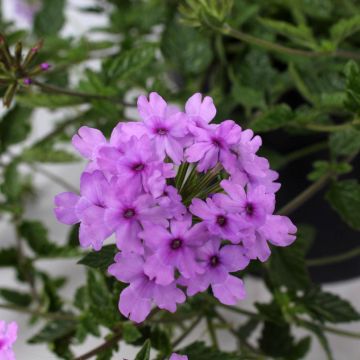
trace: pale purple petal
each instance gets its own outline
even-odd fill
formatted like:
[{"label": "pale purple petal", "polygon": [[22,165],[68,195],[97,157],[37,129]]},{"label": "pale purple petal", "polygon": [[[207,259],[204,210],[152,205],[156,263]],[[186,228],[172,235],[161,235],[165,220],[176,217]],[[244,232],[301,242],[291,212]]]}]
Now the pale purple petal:
[{"label": "pale purple petal", "polygon": [[246,294],[244,286],[243,281],[235,276],[229,275],[224,283],[220,284],[213,284],[212,289],[215,297],[222,303],[226,305],[235,305],[241,300],[245,298]]}]

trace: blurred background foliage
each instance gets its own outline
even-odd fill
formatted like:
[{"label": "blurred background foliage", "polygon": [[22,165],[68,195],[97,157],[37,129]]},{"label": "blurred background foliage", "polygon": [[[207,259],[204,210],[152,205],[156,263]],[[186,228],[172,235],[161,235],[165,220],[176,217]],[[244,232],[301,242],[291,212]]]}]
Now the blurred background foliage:
[{"label": "blurred background foliage", "polygon": [[[0,214],[13,224],[17,239],[16,245],[0,249],[0,267],[15,267],[18,281],[28,284],[29,292],[20,292],[15,288],[0,288],[1,307],[29,313],[33,322],[44,322],[44,329],[31,339],[29,343],[46,343],[59,358],[74,359],[72,346],[84,342],[89,335],[101,337],[100,328],[108,328],[108,334],[102,347],[76,359],[86,359],[94,355],[99,360],[111,359],[120,339],[130,344],[143,346],[136,359],[149,359],[150,346],[158,351],[158,359],[163,359],[175,349],[197,360],[265,359],[300,359],[306,357],[314,337],[320,342],[328,359],[333,358],[326,334],[330,332],[359,341],[360,335],[332,325],[357,320],[360,315],[348,301],[322,290],[319,281],[340,279],[359,275],[360,186],[358,181],[359,167],[356,157],[360,148],[360,6],[358,0],[98,0],[95,6],[81,7],[84,17],[91,13],[105,14],[109,21],[105,27],[91,29],[89,36],[78,38],[61,36],[61,31],[65,23],[65,0],[40,0],[31,31],[19,30],[0,16],[0,95],[7,108],[0,119]],[[263,155],[269,158],[273,168],[280,172],[279,213],[292,215],[299,228],[298,241],[288,249],[274,249],[270,262],[252,265],[247,273],[261,277],[272,295],[271,303],[255,303],[256,312],[226,306],[229,311],[247,316],[248,320],[235,329],[218,313],[221,305],[203,293],[180,307],[175,315],[163,312],[153,313],[152,319],[137,327],[122,318],[116,309],[121,284],[106,276],[106,268],[113,261],[114,245],[105,246],[99,253],[85,254],[78,246],[76,226],[66,239],[50,239],[43,221],[25,219],[24,210],[36,199],[37,189],[33,186],[31,172],[41,171],[41,164],[74,162],[79,160],[66,146],[75,130],[83,124],[100,128],[107,136],[119,121],[130,120],[129,109],[135,108],[135,94],[156,91],[171,102],[182,103],[192,94],[198,91],[213,97],[218,110],[217,121],[230,118],[262,135],[264,140]],[[36,267],[36,260],[71,257],[87,267],[87,282],[78,289],[72,302],[65,301],[60,294],[67,278],[53,277]],[[43,119],[54,124],[53,130],[44,137],[14,153],[11,146],[25,142],[32,130],[31,113],[39,107],[54,110],[65,109],[63,120]],[[212,346],[197,342],[179,350],[178,345],[202,319],[207,320]],[[218,328],[227,329],[237,339],[238,349],[231,354],[218,349],[216,334]],[[299,339],[291,333],[294,327],[303,327],[310,335]],[[79,66],[83,69],[77,82],[71,81],[71,75]],[[352,270],[336,267],[344,261],[352,262]],[[101,64],[97,70],[86,65],[94,59]],[[251,335],[260,327],[262,335],[256,340]],[[40,64],[51,63],[49,71],[41,71]],[[102,34],[105,40],[93,40],[92,34]],[[55,181],[63,181],[52,174],[46,174]],[[323,273],[314,271],[320,266],[325,266]],[[24,166],[29,170],[26,174],[20,169]]]}]

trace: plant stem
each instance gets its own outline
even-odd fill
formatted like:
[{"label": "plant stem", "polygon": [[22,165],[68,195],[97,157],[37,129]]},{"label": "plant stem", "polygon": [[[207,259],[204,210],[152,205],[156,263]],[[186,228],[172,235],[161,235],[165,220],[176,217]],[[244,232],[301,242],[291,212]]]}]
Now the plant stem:
[{"label": "plant stem", "polygon": [[113,347],[118,343],[122,336],[121,332],[117,332],[119,333],[116,333],[102,344],[99,346],[84,354],[80,356],[75,358],[74,360],[85,360],[97,355],[99,353],[100,353],[105,350]]},{"label": "plant stem", "polygon": [[172,344],[172,347],[175,348],[193,331],[200,322],[202,320],[202,316],[199,316],[190,324],[180,336],[176,339],[174,341]]},{"label": "plant stem", "polygon": [[207,315],[206,319],[208,331],[211,339],[212,344],[214,348],[219,349],[218,339],[217,338],[216,333],[212,319],[208,316]]},{"label": "plant stem", "polygon": [[251,311],[240,308],[233,306],[225,305],[221,303],[216,301],[216,305],[223,308],[228,310],[239,314],[248,316],[253,317],[259,317],[259,314],[256,313]]},{"label": "plant stem", "polygon": [[9,304],[0,304],[0,308],[3,309],[18,312],[41,317],[48,319],[57,320],[74,320],[76,317],[70,314],[52,313],[48,313],[42,312],[38,310],[30,309],[23,307],[18,306]]},{"label": "plant stem", "polygon": [[115,96],[112,96],[96,94],[86,93],[73,90],[65,89],[52,85],[43,83],[33,79],[32,84],[33,84],[37,86],[43,90],[60,94],[69,95],[69,96],[78,97],[86,99],[101,100],[105,100],[124,105],[124,106],[131,107],[136,107],[137,105],[133,103],[129,103],[122,100]]},{"label": "plant stem", "polygon": [[306,156],[317,152],[328,148],[328,144],[325,140],[324,142],[320,142],[300,149],[292,152],[288,155],[285,158],[285,164],[287,164],[293,161],[295,161],[301,158]]},{"label": "plant stem", "polygon": [[322,176],[315,182],[307,188],[292,200],[279,210],[277,214],[280,215],[288,215],[295,211],[297,209],[307,201],[314,195],[324,187],[331,178],[333,174],[330,171]]},{"label": "plant stem", "polygon": [[321,325],[321,328],[325,331],[341,336],[349,337],[353,338],[360,339],[360,333],[356,332],[352,332],[347,330],[339,329],[336,328],[323,325]]},{"label": "plant stem", "polygon": [[226,24],[221,28],[216,29],[223,34],[235,38],[246,43],[250,44],[272,51],[288,55],[306,57],[311,58],[315,58],[327,56],[331,56],[352,59],[360,59],[360,54],[341,50],[331,52],[327,51],[311,51],[292,48],[281,45],[244,33],[233,28]]},{"label": "plant stem", "polygon": [[350,122],[348,123],[340,124],[336,125],[332,125],[312,124],[305,124],[304,127],[309,130],[320,132],[335,132],[346,129],[352,127],[353,124]]},{"label": "plant stem", "polygon": [[360,247],[357,247],[351,250],[337,255],[319,258],[311,259],[306,260],[307,266],[321,266],[339,263],[353,258],[359,256],[360,256]]}]

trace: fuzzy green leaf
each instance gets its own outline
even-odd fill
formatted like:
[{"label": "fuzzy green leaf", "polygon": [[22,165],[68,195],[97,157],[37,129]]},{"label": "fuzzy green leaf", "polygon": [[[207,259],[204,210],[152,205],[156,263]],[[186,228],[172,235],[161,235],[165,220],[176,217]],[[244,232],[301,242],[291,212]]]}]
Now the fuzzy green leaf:
[{"label": "fuzzy green leaf", "polygon": [[360,15],[354,15],[353,17],[340,19],[336,24],[331,27],[330,32],[332,40],[337,44],[338,44],[345,39],[350,36],[359,31],[360,31]]},{"label": "fuzzy green leaf", "polygon": [[252,129],[256,132],[265,132],[274,130],[282,127],[288,125],[294,118],[293,113],[289,106],[285,104],[275,106],[274,108],[268,110],[253,120],[250,125]]},{"label": "fuzzy green leaf", "polygon": [[105,245],[107,246],[103,246],[101,250],[96,252],[91,252],[83,257],[82,259],[78,261],[78,264],[86,265],[86,266],[104,271],[114,262],[114,257],[116,253],[116,246],[114,245]]}]

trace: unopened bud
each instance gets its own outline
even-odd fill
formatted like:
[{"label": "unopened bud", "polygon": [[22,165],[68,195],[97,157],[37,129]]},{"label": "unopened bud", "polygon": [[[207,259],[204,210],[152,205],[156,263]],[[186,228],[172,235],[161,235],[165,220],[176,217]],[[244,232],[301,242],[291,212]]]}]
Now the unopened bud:
[{"label": "unopened bud", "polygon": [[26,85],[31,85],[32,83],[32,79],[30,78],[25,78],[24,80],[23,78],[23,83]]},{"label": "unopened bud", "polygon": [[49,63],[45,62],[43,63],[42,64],[41,62],[40,67],[42,71],[46,71],[50,69],[51,65]]}]

